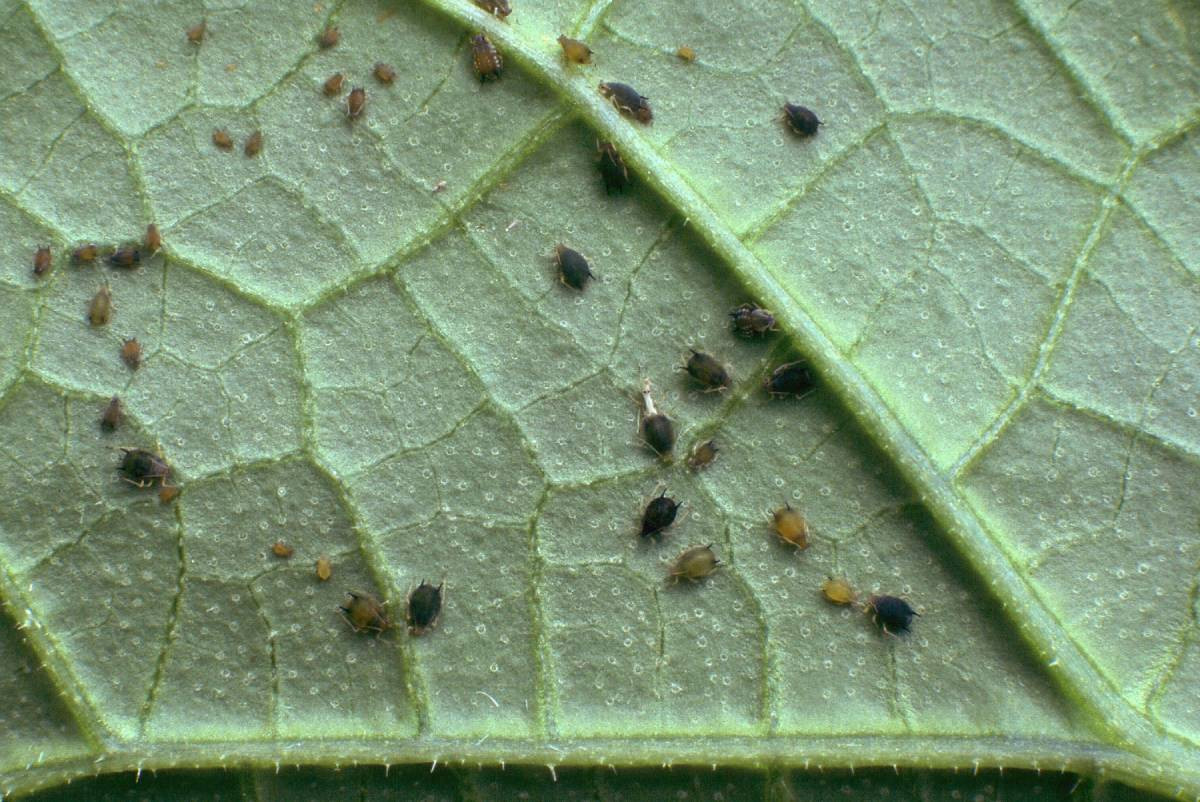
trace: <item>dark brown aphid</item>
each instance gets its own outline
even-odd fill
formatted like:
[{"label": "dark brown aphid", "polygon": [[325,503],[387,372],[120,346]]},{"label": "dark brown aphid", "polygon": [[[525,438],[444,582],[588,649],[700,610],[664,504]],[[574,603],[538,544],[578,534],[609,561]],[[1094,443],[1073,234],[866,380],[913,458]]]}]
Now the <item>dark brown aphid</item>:
[{"label": "dark brown aphid", "polygon": [[202,21],[187,29],[186,34],[188,42],[199,45],[203,40],[206,33],[206,21]]},{"label": "dark brown aphid", "polygon": [[230,151],[233,147],[233,141],[228,132],[223,129],[214,129],[212,136],[212,141],[215,146],[221,150]]},{"label": "dark brown aphid", "polygon": [[366,102],[366,93],[364,88],[357,87],[352,89],[346,100],[347,115],[352,119],[358,118],[364,113]]},{"label": "dark brown aphid", "polygon": [[564,56],[568,62],[576,64],[591,64],[593,52],[586,44],[578,40],[570,38],[564,35],[561,35],[556,39],[562,48]]},{"label": "dark brown aphid", "polygon": [[372,594],[364,592],[347,591],[348,602],[339,607],[339,611],[354,632],[372,631],[379,635],[391,627],[391,622],[387,616],[385,604],[378,601]]},{"label": "dark brown aphid", "polygon": [[181,492],[179,487],[164,484],[159,491],[159,500],[161,504],[168,504],[175,500]]},{"label": "dark brown aphid", "polygon": [[664,490],[659,497],[653,498],[644,509],[640,534],[642,538],[656,536],[672,525],[675,520],[678,510],[682,503],[666,497]]},{"label": "dark brown aphid", "polygon": [[748,337],[757,335],[761,336],[776,330],[776,321],[772,313],[765,309],[754,304],[746,303],[731,311],[729,315],[732,320],[733,331],[737,334]]},{"label": "dark brown aphid", "polygon": [[391,85],[394,81],[396,77],[396,71],[391,65],[381,62],[377,62],[373,68],[373,74],[377,81],[385,85]]},{"label": "dark brown aphid", "polygon": [[332,563],[329,557],[325,555],[321,555],[315,563],[315,574],[319,581],[328,581],[332,575],[333,569]]},{"label": "dark brown aphid", "polygon": [[122,404],[118,396],[113,396],[105,409],[100,421],[101,427],[107,431],[113,431],[119,427],[124,418],[124,413]]},{"label": "dark brown aphid", "polygon": [[171,472],[170,466],[158,455],[146,449],[122,447],[123,456],[119,469],[122,475],[122,479],[141,488],[148,487],[157,480],[164,485]]},{"label": "dark brown aphid", "polygon": [[137,246],[133,245],[124,245],[119,248],[107,258],[108,265],[115,267],[129,269],[137,267],[140,263],[141,259],[141,252]]},{"label": "dark brown aphid", "polygon": [[857,600],[857,594],[847,579],[830,577],[822,583],[821,590],[825,599],[831,603],[842,605],[849,605]]},{"label": "dark brown aphid", "polygon": [[806,137],[815,135],[818,131],[818,127],[823,124],[812,110],[800,105],[785,103],[783,108],[785,121],[791,130],[799,136]]},{"label": "dark brown aphid", "polygon": [[691,354],[685,366],[686,370],[692,378],[704,388],[706,392],[721,391],[727,389],[731,382],[730,376],[727,368],[714,357],[706,353],[690,349]]},{"label": "dark brown aphid", "polygon": [[323,84],[323,93],[327,96],[332,97],[341,93],[344,81],[344,75],[339,72],[331,75]]},{"label": "dark brown aphid", "polygon": [[504,20],[511,12],[511,6],[508,0],[474,0],[475,4],[487,12]]},{"label": "dark brown aphid", "polygon": [[812,390],[815,384],[813,376],[806,363],[801,360],[779,366],[764,382],[764,387],[771,397],[788,395],[803,396]]},{"label": "dark brown aphid", "polygon": [[785,507],[776,509],[773,513],[772,527],[781,540],[802,550],[808,547],[809,528],[806,519],[798,512],[785,503]]},{"label": "dark brown aphid", "polygon": [[712,439],[696,444],[692,449],[688,458],[688,465],[694,470],[700,470],[710,465],[716,458],[720,450]]},{"label": "dark brown aphid", "polygon": [[436,625],[442,609],[442,593],[444,582],[435,586],[424,580],[408,595],[406,617],[409,633],[415,636],[422,635]]},{"label": "dark brown aphid", "polygon": [[685,45],[679,47],[676,53],[677,57],[686,62],[691,63],[696,59],[696,52],[692,47]]},{"label": "dark brown aphid", "polygon": [[50,270],[52,263],[51,249],[47,246],[39,246],[35,252],[33,260],[33,272],[36,277],[42,277]]},{"label": "dark brown aphid", "polygon": [[104,284],[96,293],[89,305],[88,319],[92,326],[100,326],[105,325],[111,320],[112,306],[111,293],[108,286]]},{"label": "dark brown aphid", "polygon": [[693,582],[704,579],[716,571],[720,564],[720,560],[716,556],[712,549],[712,543],[705,546],[692,546],[681,553],[676,559],[669,570],[669,579],[677,583],[681,578]]},{"label": "dark brown aphid", "polygon": [[263,140],[263,136],[261,130],[256,130],[248,137],[244,145],[244,155],[247,157],[255,157],[261,152]]},{"label": "dark brown aphid", "polygon": [[920,616],[903,598],[887,595],[872,595],[863,609],[872,613],[872,620],[881,628],[884,633],[895,636],[909,632],[913,616]]},{"label": "dark brown aphid", "polygon": [[150,223],[147,228],[144,242],[146,250],[151,256],[157,253],[161,250],[162,240],[160,233],[155,223]]},{"label": "dark brown aphid", "polygon": [[641,413],[640,430],[644,442],[661,458],[666,458],[670,456],[675,442],[675,433],[672,421],[664,414],[657,410],[651,396],[651,385],[649,379],[645,379],[642,393],[643,408]]},{"label": "dark brown aphid", "polygon": [[340,41],[340,30],[336,27],[330,26],[325,28],[318,38],[318,44],[321,49],[328,49],[337,45]]},{"label": "dark brown aphid", "polygon": [[622,113],[633,117],[642,123],[648,124],[652,123],[653,115],[647,98],[641,95],[629,85],[615,82],[603,82],[599,84],[599,92],[609,100]]},{"label": "dark brown aphid", "polygon": [[480,33],[473,36],[471,40],[474,68],[478,75],[481,82],[485,82],[489,79],[500,79],[503,62],[502,57],[485,34]]},{"label": "dark brown aphid", "polygon": [[555,250],[556,263],[559,269],[560,279],[564,285],[582,291],[587,280],[595,278],[585,257],[578,252],[559,243]]},{"label": "dark brown aphid", "polygon": [[99,255],[99,247],[92,243],[87,243],[76,248],[72,254],[72,261],[78,264],[90,263],[95,261]]},{"label": "dark brown aphid", "polygon": [[140,367],[143,355],[143,349],[139,341],[135,338],[131,338],[123,341],[123,345],[121,349],[121,357],[130,369],[136,370]]},{"label": "dark brown aphid", "polygon": [[271,547],[272,552],[277,558],[285,559],[290,558],[294,553],[295,549],[281,540],[277,540]]},{"label": "dark brown aphid", "polygon": [[621,193],[629,184],[630,180],[627,168],[619,152],[611,142],[597,142],[597,148],[599,155],[598,167],[605,185],[606,194]]}]

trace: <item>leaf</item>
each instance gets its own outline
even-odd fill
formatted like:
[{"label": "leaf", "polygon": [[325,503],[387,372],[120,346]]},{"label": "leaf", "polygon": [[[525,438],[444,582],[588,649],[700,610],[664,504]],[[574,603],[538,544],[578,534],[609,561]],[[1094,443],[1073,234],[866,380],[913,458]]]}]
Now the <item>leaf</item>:
[{"label": "leaf", "polygon": [[[122,772],[190,767],[461,763],[524,766],[513,774],[455,773],[448,792],[488,797],[535,785],[529,766],[581,766],[562,786],[605,797],[675,786],[661,764],[724,765],[692,790],[782,786],[819,798],[832,786],[813,769],[912,768],[898,780],[837,774],[853,794],[993,794],[949,769],[1024,769],[1008,793],[1070,796],[1073,783],[1040,785],[1041,768],[1124,782],[1144,792],[1200,795],[1194,690],[1197,503],[1197,198],[1195,10],[1016,5],[870,10],[837,4],[686,6],[642,3],[519,5],[506,24],[459,0],[423,4],[261,5],[244,9],[39,3],[4,8],[0,146],[0,450],[10,467],[0,478],[0,591],[9,615],[0,640],[5,698],[0,790],[16,794],[106,772],[93,792],[121,794]],[[430,634],[355,635],[336,615],[348,588],[377,593],[399,620],[405,593],[423,579],[447,583],[446,611]],[[682,433],[678,452],[712,435],[723,451],[705,473],[659,462],[638,442],[635,394],[645,376]],[[829,574],[847,575],[862,593],[903,593],[921,612],[910,638],[883,637],[865,615],[824,603],[817,588]],[[118,480],[118,445],[160,449],[183,493],[172,505]],[[67,264],[76,244],[136,242],[153,220],[165,246],[133,271]],[[815,365],[820,387],[804,399],[768,399],[759,386],[775,365],[802,356]],[[665,584],[666,563],[692,543],[712,543],[724,567],[696,588]],[[703,394],[678,369],[689,346],[711,351],[734,368],[732,392]],[[643,503],[665,488],[687,511],[660,544],[638,544],[634,528]],[[733,338],[726,312],[751,298],[775,310],[784,331],[759,341]],[[635,174],[630,192],[607,197],[595,169],[595,140],[614,141]],[[786,501],[807,515],[814,545],[801,554],[777,542],[766,513]],[[557,283],[551,253],[560,242],[587,254],[598,278],[581,295]],[[480,85],[470,69],[467,31],[484,29],[507,59],[502,80]],[[623,119],[595,90],[615,79],[651,96],[653,127]],[[368,91],[367,113],[355,122],[320,87],[335,70]],[[796,140],[778,120],[785,99],[813,106],[826,124],[813,140]],[[594,67],[566,67],[554,39],[566,31],[597,51]],[[115,299],[112,323],[89,327],[85,306],[104,282]],[[114,393],[129,413],[124,429],[104,435],[97,420]],[[122,339],[137,336],[147,356],[135,373],[118,358]],[[244,774],[243,795],[287,795],[260,774]],[[31,253],[51,242],[53,272],[35,280]],[[312,794],[338,795],[339,776],[315,769]],[[1092,798],[1119,798],[1123,787],[1083,781]],[[369,77],[376,60],[397,68],[390,88]],[[320,51],[315,36],[334,23],[342,43]],[[248,159],[240,144],[261,129],[263,153]],[[227,153],[210,142],[219,127],[239,145]],[[331,582],[313,574],[319,555],[333,559]],[[208,28],[198,47],[183,32],[203,18]],[[297,550],[285,561],[269,549],[280,538]],[[231,778],[201,774],[214,794]],[[365,795],[378,779],[350,780]]]}]

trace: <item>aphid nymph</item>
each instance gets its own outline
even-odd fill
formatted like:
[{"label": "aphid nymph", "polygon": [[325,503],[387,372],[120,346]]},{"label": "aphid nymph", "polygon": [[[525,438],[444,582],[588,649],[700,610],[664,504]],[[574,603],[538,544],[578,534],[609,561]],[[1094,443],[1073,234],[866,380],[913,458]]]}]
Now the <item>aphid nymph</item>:
[{"label": "aphid nymph", "polygon": [[121,358],[131,370],[137,370],[141,365],[143,354],[143,349],[139,341],[135,338],[131,338],[123,341],[121,352]]},{"label": "aphid nymph", "polygon": [[772,527],[781,540],[802,550],[808,547],[809,528],[806,519],[798,512],[785,503],[784,507],[776,509],[773,513]]},{"label": "aphid nymph", "polygon": [[346,105],[348,118],[355,119],[361,116],[365,110],[366,98],[366,90],[360,87],[355,87],[351,91],[347,98]]},{"label": "aphid nymph", "polygon": [[688,458],[688,466],[694,470],[701,470],[712,464],[720,451],[714,440],[710,439],[703,442],[699,442],[692,448]]},{"label": "aphid nymph", "polygon": [[33,263],[33,272],[36,277],[40,277],[46,274],[50,270],[52,263],[51,249],[47,246],[39,246],[35,252]]},{"label": "aphid nymph", "polygon": [[144,243],[146,251],[152,256],[161,250],[162,242],[161,235],[156,224],[152,223],[147,226]]},{"label": "aphid nymph", "polygon": [[170,466],[158,455],[146,449],[122,447],[123,457],[118,469],[122,475],[122,479],[140,488],[149,487],[156,480],[165,485],[165,481],[169,477],[171,470]]},{"label": "aphid nymph", "polygon": [[204,38],[206,33],[206,22],[202,21],[186,29],[186,36],[189,43],[200,45]]},{"label": "aphid nymph", "polygon": [[88,318],[91,326],[102,326],[107,324],[111,319],[113,309],[110,289],[107,284],[100,287],[89,304]]},{"label": "aphid nymph", "polygon": [[100,421],[101,427],[107,431],[113,431],[119,427],[124,417],[123,407],[119,397],[113,396],[105,409]]},{"label": "aphid nymph", "polygon": [[78,264],[90,263],[95,261],[99,255],[99,247],[92,243],[87,243],[76,248],[72,254],[72,261]]},{"label": "aphid nymph", "polygon": [[712,550],[712,543],[705,546],[692,546],[681,553],[676,559],[669,570],[668,576],[673,583],[677,583],[681,578],[693,582],[700,581],[715,572],[721,563]]},{"label": "aphid nymph", "polygon": [[790,395],[800,397],[811,391],[815,383],[813,376],[806,362],[800,360],[779,366],[764,382],[764,387],[771,397]]},{"label": "aphid nymph", "polygon": [[727,368],[718,360],[709,354],[690,348],[691,354],[686,363],[685,368],[689,375],[708,392],[721,391],[726,389],[730,386],[731,380]]},{"label": "aphid nymph", "polygon": [[256,156],[261,152],[263,141],[263,136],[261,130],[255,130],[247,139],[244,145],[244,155],[251,158]]},{"label": "aphid nymph", "polygon": [[391,85],[394,81],[396,77],[396,70],[390,65],[383,62],[377,62],[373,68],[373,74],[376,80],[382,84],[387,85]]},{"label": "aphid nymph", "polygon": [[175,500],[180,494],[180,487],[163,484],[159,492],[159,500],[161,504],[168,504]]},{"label": "aphid nymph", "polygon": [[318,37],[318,44],[321,49],[328,49],[337,45],[340,41],[340,31],[337,27],[331,26],[327,26]]},{"label": "aphid nymph", "polygon": [[141,252],[137,246],[131,245],[125,245],[120,247],[113,253],[107,257],[107,261],[110,266],[127,269],[135,268],[140,264],[141,258]]},{"label": "aphid nymph", "polygon": [[667,497],[665,488],[660,495],[652,499],[644,509],[640,534],[643,539],[656,536],[672,525],[676,518],[677,512],[682,503]]},{"label": "aphid nymph", "polygon": [[683,45],[678,48],[676,52],[677,57],[686,62],[690,63],[694,61],[696,57],[696,52],[691,46]]},{"label": "aphid nymph", "polygon": [[323,84],[323,93],[327,96],[332,97],[340,94],[344,81],[344,76],[341,72],[330,75]]},{"label": "aphid nymph", "polygon": [[391,623],[387,615],[385,604],[377,600],[372,594],[361,591],[347,591],[347,601],[338,608],[344,619],[354,632],[358,633],[366,631],[375,632],[377,636],[391,627]]},{"label": "aphid nymph", "polygon": [[331,578],[333,570],[332,562],[329,557],[325,555],[321,555],[317,560],[315,564],[315,574],[319,581],[327,581]]},{"label": "aphid nymph", "polygon": [[873,621],[881,628],[884,633],[895,636],[909,632],[913,616],[920,616],[904,599],[889,595],[871,595],[863,610],[871,612]]},{"label": "aphid nymph", "polygon": [[746,337],[757,335],[761,336],[776,329],[776,321],[772,313],[765,309],[754,304],[746,303],[731,311],[729,315],[732,320],[733,331],[737,334]]},{"label": "aphid nymph", "polygon": [[821,584],[821,591],[825,599],[831,603],[841,605],[848,605],[854,603],[857,599],[857,594],[847,579],[840,577],[829,577]]},{"label": "aphid nymph", "polygon": [[272,553],[277,557],[281,559],[287,559],[293,556],[295,549],[283,541],[278,539],[271,547]]},{"label": "aphid nymph", "polygon": [[561,280],[563,284],[577,290],[583,290],[587,280],[595,278],[585,257],[578,252],[559,243],[555,249],[555,257]]},{"label": "aphid nymph", "polygon": [[791,130],[798,136],[807,137],[814,136],[818,131],[818,127],[823,124],[812,110],[804,106],[786,102],[783,108],[785,121]]},{"label": "aphid nymph", "polygon": [[597,149],[599,154],[598,167],[605,185],[606,194],[620,193],[629,185],[630,181],[628,170],[619,152],[611,142],[597,142]]},{"label": "aphid nymph", "polygon": [[647,378],[643,384],[641,419],[639,428],[643,439],[647,446],[661,458],[669,457],[673,449],[676,436],[673,423],[670,418],[657,410],[651,395],[651,383]]},{"label": "aphid nymph", "polygon": [[561,47],[565,58],[568,62],[576,64],[591,64],[593,52],[584,42],[568,37],[564,35],[560,35],[557,40]]},{"label": "aphid nymph", "polygon": [[648,124],[652,123],[653,115],[647,98],[641,95],[629,85],[616,82],[603,82],[599,84],[599,92],[605,97],[622,113],[635,118],[641,123]]},{"label": "aphid nymph", "polygon": [[415,636],[423,635],[435,626],[442,610],[444,581],[435,587],[427,581],[423,580],[408,596],[406,617],[409,633]]},{"label": "aphid nymph", "polygon": [[504,20],[512,11],[509,0],[474,0],[476,5],[489,13]]},{"label": "aphid nymph", "polygon": [[228,132],[223,129],[214,129],[212,136],[212,141],[215,146],[221,150],[230,151],[233,147],[233,141]]},{"label": "aphid nymph", "polygon": [[503,59],[492,43],[485,34],[479,33],[471,37],[471,42],[474,68],[478,75],[481,83],[490,79],[499,79],[501,74]]}]

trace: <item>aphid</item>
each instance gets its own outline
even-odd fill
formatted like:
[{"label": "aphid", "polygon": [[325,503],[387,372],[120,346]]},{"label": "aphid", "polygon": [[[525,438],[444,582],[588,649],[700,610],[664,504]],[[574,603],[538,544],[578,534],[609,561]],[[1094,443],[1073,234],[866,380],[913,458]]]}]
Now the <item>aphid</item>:
[{"label": "aphid", "polygon": [[675,434],[673,422],[664,414],[657,410],[651,396],[651,385],[649,379],[645,379],[642,394],[643,407],[640,424],[641,435],[646,444],[658,455],[662,458],[666,458],[671,454],[675,441]]},{"label": "aphid", "polygon": [[712,550],[712,544],[704,546],[692,546],[681,553],[670,567],[668,575],[672,582],[678,582],[681,578],[693,582],[701,580],[715,572],[721,563]]},{"label": "aphid", "polygon": [[359,591],[347,591],[348,603],[339,606],[339,611],[354,632],[373,631],[378,635],[391,627],[391,622],[387,616],[385,604],[378,601],[372,594]]},{"label": "aphid", "polygon": [[365,110],[366,98],[365,88],[357,87],[352,89],[346,100],[347,115],[352,119],[360,117]]},{"label": "aphid", "polygon": [[823,124],[813,111],[803,106],[786,102],[783,108],[785,121],[791,130],[796,134],[803,137],[814,136],[818,131],[818,127]]},{"label": "aphid", "polygon": [[630,181],[627,168],[619,152],[611,142],[598,142],[597,147],[599,155],[598,167],[606,188],[606,194],[619,193],[627,187]]},{"label": "aphid", "polygon": [[779,366],[764,382],[764,387],[771,397],[788,395],[802,396],[811,391],[815,383],[811,372],[805,362],[801,360]]},{"label": "aphid", "polygon": [[318,44],[321,49],[328,49],[337,45],[340,40],[340,30],[336,27],[330,26],[325,28],[318,38]]},{"label": "aphid", "polygon": [[108,431],[113,431],[119,427],[124,417],[123,407],[119,397],[113,396],[107,406],[101,418],[100,423],[101,427]]},{"label": "aphid", "polygon": [[261,152],[263,140],[263,136],[261,130],[256,130],[248,137],[244,145],[244,155],[247,157],[255,157]]},{"label": "aphid", "polygon": [[284,542],[285,541],[279,540],[271,546],[272,553],[277,557],[283,559],[290,558],[294,553],[295,549]]},{"label": "aphid", "polygon": [[155,223],[150,223],[147,228],[144,242],[146,250],[150,255],[154,255],[161,249],[162,243],[161,235]]},{"label": "aphid", "polygon": [[650,124],[653,118],[652,112],[647,98],[641,95],[629,85],[615,82],[603,82],[599,84],[599,92],[609,100],[621,113],[634,117],[641,123]]},{"label": "aphid", "polygon": [[99,255],[99,250],[98,246],[92,243],[87,243],[76,248],[72,254],[72,261],[78,264],[89,263],[93,262]]},{"label": "aphid", "polygon": [[391,85],[394,81],[396,77],[396,71],[391,65],[381,62],[377,62],[373,68],[373,74],[377,81],[386,85]]},{"label": "aphid", "polygon": [[913,616],[920,616],[903,598],[887,595],[872,595],[864,607],[864,611],[871,611],[872,619],[886,634],[897,635],[909,632]]},{"label": "aphid", "polygon": [[652,499],[646,506],[643,513],[640,535],[643,538],[654,536],[659,534],[672,525],[675,520],[678,510],[683,504],[665,496],[665,489],[659,496]]},{"label": "aphid", "polygon": [[141,252],[135,245],[124,245],[119,248],[107,258],[108,264],[114,267],[123,268],[135,268],[140,264],[141,256]]},{"label": "aphid", "polygon": [[578,252],[559,243],[555,250],[556,263],[559,269],[560,279],[564,285],[582,291],[588,278],[595,278],[585,257]]},{"label": "aphid", "polygon": [[332,97],[340,94],[344,81],[344,76],[341,72],[333,74],[327,78],[323,85],[323,93],[327,96]]},{"label": "aphid", "polygon": [[212,136],[212,141],[215,146],[221,150],[230,151],[233,147],[233,141],[228,132],[223,129],[214,129]]},{"label": "aphid", "polygon": [[686,371],[697,382],[704,387],[706,392],[719,391],[727,389],[731,382],[729,373],[725,366],[714,357],[706,353],[690,348],[691,354],[685,366]]},{"label": "aphid", "polygon": [[206,33],[206,21],[202,21],[187,29],[186,34],[188,42],[199,45],[203,40]]},{"label": "aphid", "polygon": [[40,277],[46,274],[50,270],[52,263],[51,249],[47,246],[41,246],[36,249],[33,261],[33,272],[36,277]]},{"label": "aphid", "polygon": [[729,315],[732,320],[733,331],[737,334],[747,337],[757,335],[761,336],[776,329],[776,321],[772,313],[765,309],[754,304],[746,303],[731,311]]},{"label": "aphid", "polygon": [[168,504],[175,500],[180,495],[180,488],[176,486],[166,485],[164,483],[159,492],[159,499],[161,504]]},{"label": "aphid", "polygon": [[131,338],[123,341],[123,345],[121,349],[121,357],[130,369],[137,370],[141,364],[143,353],[143,349],[139,341],[135,338]]},{"label": "aphid", "polygon": [[829,577],[821,584],[821,591],[825,599],[833,604],[848,605],[856,601],[857,594],[846,578],[837,578]]},{"label": "aphid", "polygon": [[435,626],[440,615],[442,607],[442,593],[444,582],[435,586],[424,580],[408,595],[406,617],[409,633],[415,636],[422,635]]},{"label": "aphid", "polygon": [[436,194],[441,192],[445,190],[447,186],[447,181],[443,180],[439,180],[432,186],[431,191]]},{"label": "aphid", "polygon": [[696,444],[692,449],[688,458],[688,465],[694,470],[700,470],[710,465],[716,458],[720,450],[712,439]]},{"label": "aphid", "polygon": [[329,557],[325,555],[321,555],[317,560],[315,564],[315,574],[319,581],[328,581],[332,575],[333,569],[332,563]]},{"label": "aphid", "polygon": [[474,68],[478,75],[481,82],[485,82],[488,78],[499,80],[503,64],[502,57],[485,34],[480,33],[473,36],[471,40]]},{"label": "aphid", "polygon": [[504,20],[511,12],[511,6],[508,0],[474,0],[475,4],[487,12]]},{"label": "aphid", "polygon": [[809,529],[806,519],[798,512],[785,503],[784,507],[776,509],[773,513],[772,527],[781,540],[796,547],[800,550],[806,549],[809,545],[808,541]]},{"label": "aphid", "polygon": [[677,57],[686,62],[692,63],[696,57],[696,52],[692,47],[685,45],[679,47],[676,52]]},{"label": "aphid", "polygon": [[102,285],[89,303],[88,319],[92,326],[99,326],[106,325],[111,319],[113,309],[111,295],[108,285]]},{"label": "aphid", "polygon": [[119,470],[124,480],[140,488],[149,487],[156,479],[164,485],[171,472],[170,466],[158,455],[146,449],[121,447],[123,455]]},{"label": "aphid", "polygon": [[562,48],[564,56],[568,62],[576,64],[591,64],[593,52],[586,44],[578,40],[570,38],[564,35],[561,35],[556,39]]}]

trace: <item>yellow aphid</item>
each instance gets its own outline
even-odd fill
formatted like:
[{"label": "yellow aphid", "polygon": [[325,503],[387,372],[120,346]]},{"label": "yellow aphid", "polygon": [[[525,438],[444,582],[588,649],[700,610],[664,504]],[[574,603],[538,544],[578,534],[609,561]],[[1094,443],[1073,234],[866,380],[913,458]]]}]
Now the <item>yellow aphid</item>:
[{"label": "yellow aphid", "polygon": [[564,35],[560,35],[557,40],[562,48],[564,56],[568,62],[576,64],[590,64],[592,59],[593,51],[584,43],[578,40],[570,38]]},{"label": "yellow aphid", "polygon": [[678,48],[676,55],[681,59],[689,63],[694,61],[696,57],[696,52],[692,47],[685,45]]},{"label": "yellow aphid", "polygon": [[792,509],[788,504],[783,507],[773,511],[773,528],[782,540],[803,550],[808,547],[809,528],[806,519],[798,512]]},{"label": "yellow aphid", "polygon": [[834,604],[845,605],[853,604],[857,599],[857,593],[846,579],[841,577],[829,577],[822,583],[821,590],[826,600]]},{"label": "yellow aphid", "polygon": [[712,549],[712,544],[702,546],[692,546],[681,553],[676,559],[668,571],[669,578],[674,582],[684,579],[694,582],[704,579],[716,571],[721,562],[716,556]]},{"label": "yellow aphid", "polygon": [[333,569],[332,563],[329,557],[325,555],[321,555],[316,562],[315,571],[317,578],[321,581],[328,581],[332,575]]}]

